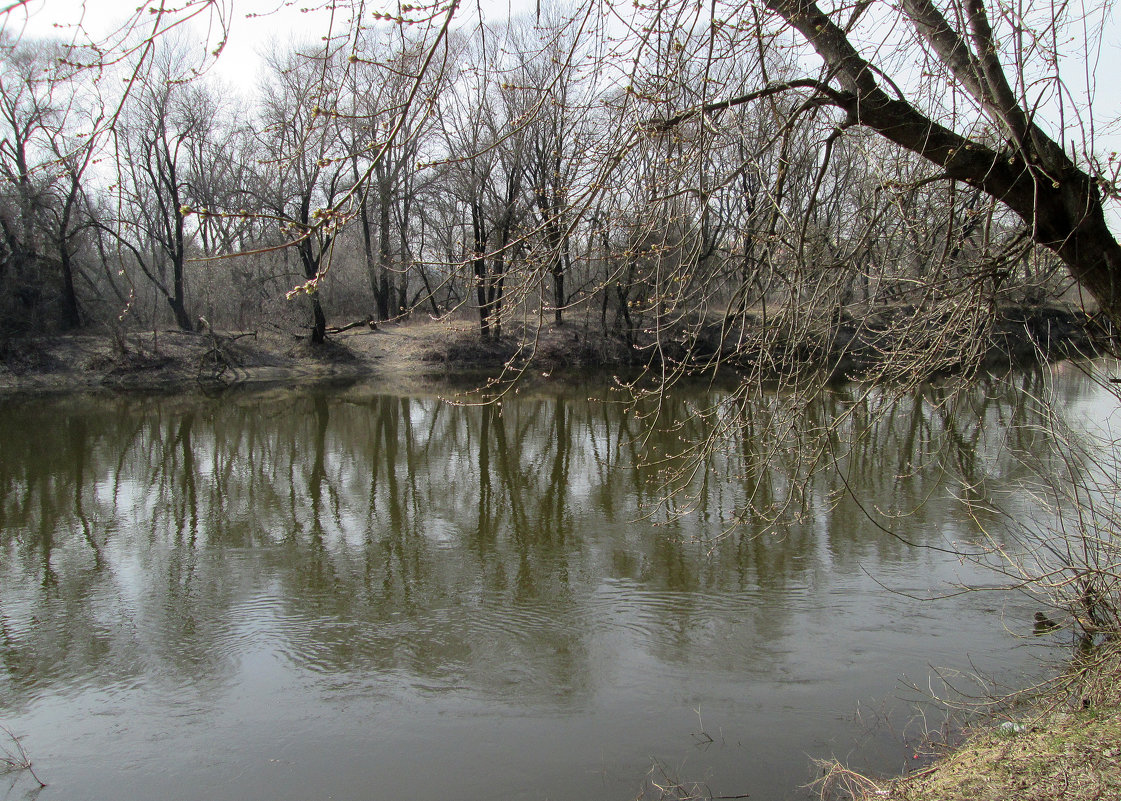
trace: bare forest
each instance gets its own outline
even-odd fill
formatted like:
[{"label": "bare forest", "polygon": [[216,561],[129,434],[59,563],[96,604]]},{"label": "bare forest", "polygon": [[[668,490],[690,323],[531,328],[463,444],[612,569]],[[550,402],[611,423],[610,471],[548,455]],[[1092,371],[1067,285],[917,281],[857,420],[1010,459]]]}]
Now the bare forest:
[{"label": "bare forest", "polygon": [[[231,86],[207,70],[225,40],[214,26],[238,7],[198,0],[172,11],[156,5],[125,23],[112,42],[92,42],[65,28],[56,41],[19,35],[10,6],[0,47],[0,338],[9,349],[27,335],[86,329],[121,337],[130,330],[278,330],[319,344],[345,325],[436,318],[469,321],[480,340],[527,340],[566,326],[578,347],[639,362],[770,369],[798,361],[849,363],[887,354],[895,375],[920,376],[976,363],[1003,314],[1062,299],[1113,315],[1117,245],[1105,224],[1104,207],[1116,194],[1113,159],[1095,149],[1091,95],[1067,83],[1063,47],[1094,51],[1105,12],[1070,7],[1042,14],[1018,4],[858,3],[825,8],[800,0],[705,5],[581,3],[548,6],[516,18],[460,20],[475,13],[456,4],[378,9],[342,3],[331,29],[274,46],[256,83]],[[211,38],[200,43],[178,23],[209,19]]]}]

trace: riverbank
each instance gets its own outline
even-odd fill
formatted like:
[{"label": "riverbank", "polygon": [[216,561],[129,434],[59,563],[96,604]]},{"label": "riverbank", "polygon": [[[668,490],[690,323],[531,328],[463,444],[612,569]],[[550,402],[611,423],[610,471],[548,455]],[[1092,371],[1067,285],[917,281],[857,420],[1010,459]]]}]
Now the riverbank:
[{"label": "riverbank", "polygon": [[930,767],[893,780],[876,781],[850,772],[832,763],[821,783],[822,798],[852,798],[861,801],[1036,801],[1096,801],[1121,798],[1121,644],[1112,643],[1095,656],[1093,663],[1080,669],[1072,665],[1070,675],[1058,678],[1040,696],[1028,699],[999,718],[969,731],[963,742]]},{"label": "riverbank", "polygon": [[[872,372],[905,337],[913,354],[947,354],[942,371],[953,371],[959,343],[949,343],[946,331],[925,330],[911,309],[893,308],[859,319],[846,316],[818,325],[819,330],[799,329],[789,320],[775,322],[760,314],[748,315],[746,327],[758,335],[730,334],[720,317],[698,323],[686,337],[667,338],[657,347],[650,332],[641,340],[606,335],[590,320],[508,326],[503,338],[483,340],[472,321],[428,318],[378,325],[355,325],[334,331],[324,345],[312,346],[306,340],[278,330],[185,332],[177,330],[84,333],[18,338],[0,342],[0,395],[110,391],[212,391],[234,386],[301,385],[379,380],[399,390],[418,390],[456,378],[481,378],[527,370],[536,381],[573,371],[633,369],[657,361],[748,371],[808,368],[826,370],[833,378],[851,378]],[[991,368],[1038,359],[1093,354],[1099,334],[1086,312],[1068,308],[1037,306],[1002,309],[978,350],[981,363]]]},{"label": "riverbank", "polygon": [[575,328],[543,327],[535,340],[512,336],[482,341],[476,327],[465,321],[421,319],[413,321],[355,326],[330,333],[327,342],[315,346],[302,337],[267,327],[252,331],[217,331],[187,332],[176,329],[119,333],[91,332],[12,339],[0,344],[0,394],[62,394],[72,392],[206,392],[234,387],[302,386],[344,384],[360,381],[383,382],[398,391],[420,390],[458,376],[496,375],[522,349],[536,346],[543,368],[611,363],[592,352],[580,353],[587,334]]}]

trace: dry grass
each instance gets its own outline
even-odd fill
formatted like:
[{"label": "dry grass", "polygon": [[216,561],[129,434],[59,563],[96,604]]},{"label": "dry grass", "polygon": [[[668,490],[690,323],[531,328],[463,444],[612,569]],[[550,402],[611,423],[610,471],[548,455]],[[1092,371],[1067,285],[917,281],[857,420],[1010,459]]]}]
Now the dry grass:
[{"label": "dry grass", "polygon": [[817,789],[822,800],[840,798],[859,799],[883,797],[888,791],[884,789],[885,785],[878,783],[870,778],[844,767],[841,763],[834,761],[822,760],[817,763],[822,770],[822,777],[810,785]]},{"label": "dry grass", "polygon": [[1030,801],[1049,799],[1121,799],[1121,716],[1116,708],[1101,710],[1092,709],[1078,712],[1053,712],[1033,719],[1024,733],[1003,735],[998,729],[975,734],[965,746],[929,771],[894,782],[885,797],[900,801],[926,799],[993,801],[1015,798]]},{"label": "dry grass", "polygon": [[1017,717],[1014,726],[991,724],[974,730],[963,744],[930,768],[894,780],[875,781],[852,772],[835,763],[824,765],[825,775],[816,784],[823,799],[887,799],[891,801],[1079,801],[1121,799],[1121,646],[1116,644],[1102,649],[1089,664],[1073,664],[1071,673]]}]

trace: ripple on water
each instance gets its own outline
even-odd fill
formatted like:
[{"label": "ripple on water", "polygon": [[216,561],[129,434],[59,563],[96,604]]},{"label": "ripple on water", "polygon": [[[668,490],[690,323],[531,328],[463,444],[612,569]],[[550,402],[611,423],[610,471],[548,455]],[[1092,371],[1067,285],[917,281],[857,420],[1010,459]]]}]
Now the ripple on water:
[{"label": "ripple on water", "polygon": [[763,595],[758,590],[732,593],[680,591],[651,589],[632,582],[614,580],[602,583],[585,603],[575,610],[575,617],[572,622],[593,630],[623,630],[655,641],[668,631],[677,631],[682,623],[688,622],[692,626],[703,626],[706,621],[724,620],[735,621],[748,621],[766,605]]}]

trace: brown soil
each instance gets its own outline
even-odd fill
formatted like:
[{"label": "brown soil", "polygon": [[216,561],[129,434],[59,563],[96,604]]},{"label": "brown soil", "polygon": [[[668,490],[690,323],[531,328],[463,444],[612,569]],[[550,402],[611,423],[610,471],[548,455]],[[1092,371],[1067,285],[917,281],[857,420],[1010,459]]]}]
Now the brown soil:
[{"label": "brown soil", "polygon": [[234,332],[189,332],[166,330],[127,333],[118,337],[91,333],[31,337],[0,341],[0,395],[112,391],[209,391],[226,387],[301,386],[369,381],[401,391],[444,385],[457,377],[480,383],[488,376],[501,374],[508,363],[526,365],[531,355],[535,377],[549,376],[555,370],[603,363],[603,353],[588,349],[589,336],[579,326],[545,326],[531,337],[507,336],[497,340],[481,341],[477,327],[465,322],[424,320],[412,322],[380,324],[374,329],[364,325],[329,334],[328,341],[320,346],[278,331]]}]

